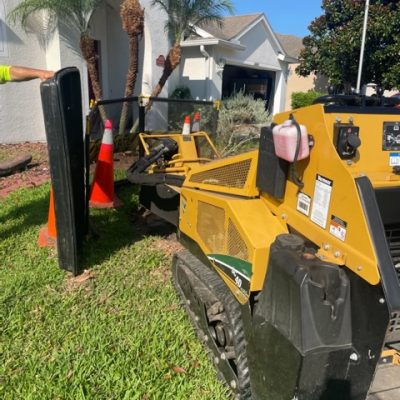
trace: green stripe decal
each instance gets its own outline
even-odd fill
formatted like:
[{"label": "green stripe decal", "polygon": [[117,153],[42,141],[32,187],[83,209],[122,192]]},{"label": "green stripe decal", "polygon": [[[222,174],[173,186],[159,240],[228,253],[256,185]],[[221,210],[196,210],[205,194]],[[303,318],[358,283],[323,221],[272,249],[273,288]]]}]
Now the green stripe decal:
[{"label": "green stripe decal", "polygon": [[252,267],[251,263],[241,259],[236,258],[231,256],[219,254],[209,254],[208,257],[211,261],[216,261],[214,262],[220,263],[229,268],[237,272],[245,278],[250,279],[252,275]]}]

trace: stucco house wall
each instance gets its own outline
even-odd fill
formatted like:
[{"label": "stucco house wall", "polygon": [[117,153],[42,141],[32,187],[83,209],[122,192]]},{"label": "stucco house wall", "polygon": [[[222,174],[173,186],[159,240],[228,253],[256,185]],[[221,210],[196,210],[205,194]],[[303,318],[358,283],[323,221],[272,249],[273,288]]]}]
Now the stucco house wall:
[{"label": "stucco house wall", "polygon": [[[6,143],[23,141],[28,140],[44,140],[44,125],[42,117],[42,113],[38,81],[31,81],[20,85],[13,83],[4,85],[0,85],[0,142]],[[0,41],[0,46],[3,50],[0,54],[0,64],[23,64],[38,68],[46,68],[47,66],[45,49],[39,43],[37,34],[33,33],[29,34],[25,33],[21,28],[12,26],[5,22],[5,15],[18,4],[18,0],[0,0],[0,22],[2,34]]]},{"label": "stucco house wall", "polygon": [[[194,47],[185,49],[185,58],[183,63],[182,61],[179,67],[179,71],[176,75],[180,76],[179,84],[183,86],[188,86],[192,94],[202,100],[208,99],[211,95],[209,88],[210,85],[206,82],[207,77],[210,73],[210,64],[212,60],[211,58],[207,59],[201,53],[199,47]],[[206,51],[210,54],[212,49],[211,46],[207,46]]]},{"label": "stucco house wall", "polygon": [[276,46],[273,46],[273,39],[265,27],[263,21],[260,21],[246,33],[243,34],[240,39],[240,43],[245,46],[245,49],[237,54],[237,56],[242,62],[259,63],[273,70],[280,70],[282,66],[279,62],[276,56],[279,50]]},{"label": "stucco house wall", "polygon": [[279,60],[277,56],[280,50],[274,43],[274,40],[270,32],[263,27],[263,22],[261,21],[251,30],[241,38],[241,42],[246,46],[246,50],[242,54],[243,60],[253,63],[256,68],[258,66],[264,69],[275,72],[275,89],[273,113],[275,114],[284,110],[286,91],[286,81],[284,78],[288,73],[290,64]]},{"label": "stucco house wall", "polygon": [[[17,26],[10,26],[5,17],[21,0],[0,0],[0,64],[23,65],[54,70],[70,66],[78,66],[81,75],[84,113],[88,110],[89,101],[87,68],[79,49],[79,33],[61,22],[49,37],[44,35],[47,20],[44,13],[32,18],[28,32]],[[128,41],[126,33],[122,29],[119,14],[121,0],[107,0],[94,14],[91,21],[92,34],[95,39],[100,40],[101,48],[101,80],[103,88],[103,98],[123,97],[128,63]],[[45,141],[45,135],[40,96],[40,81],[35,81],[20,83],[10,83],[0,86],[0,143],[9,143],[27,141]],[[164,31],[165,14],[151,6],[151,0],[140,0],[145,10],[145,31],[140,46],[140,70],[134,94],[149,94],[161,76],[162,68],[156,66],[155,60],[161,54],[166,55],[169,48],[169,40]],[[158,117],[163,122],[163,106],[156,106],[148,118],[149,125],[154,124]],[[168,83],[161,95],[166,96],[169,90]]]},{"label": "stucco house wall", "polygon": [[[241,32],[230,38],[226,38],[223,27],[221,32],[212,28],[213,34],[207,32],[207,27],[198,30],[200,36],[196,38],[190,38],[182,43],[183,53],[181,64],[179,71],[181,85],[189,87],[193,96],[200,99],[212,100],[221,99],[225,66],[232,66],[273,73],[275,77],[274,82],[272,104],[272,112],[277,113],[284,109],[286,93],[286,80],[289,64],[292,60],[287,58],[263,14],[254,15],[251,22],[252,15],[233,18],[247,18],[251,21]],[[227,31],[235,29],[229,17],[225,19],[224,25]]]}]

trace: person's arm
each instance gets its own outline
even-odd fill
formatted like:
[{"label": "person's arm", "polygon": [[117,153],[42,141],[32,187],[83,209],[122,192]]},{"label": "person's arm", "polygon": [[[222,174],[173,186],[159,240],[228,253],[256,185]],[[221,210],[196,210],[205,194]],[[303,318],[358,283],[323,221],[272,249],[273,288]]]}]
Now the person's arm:
[{"label": "person's arm", "polygon": [[53,77],[54,73],[53,71],[42,70],[18,66],[11,66],[10,71],[10,77],[11,81],[26,81],[38,78],[42,80],[42,81]]},{"label": "person's arm", "polygon": [[10,69],[11,67],[7,65],[0,65],[0,84],[3,84],[9,81],[10,81]]}]

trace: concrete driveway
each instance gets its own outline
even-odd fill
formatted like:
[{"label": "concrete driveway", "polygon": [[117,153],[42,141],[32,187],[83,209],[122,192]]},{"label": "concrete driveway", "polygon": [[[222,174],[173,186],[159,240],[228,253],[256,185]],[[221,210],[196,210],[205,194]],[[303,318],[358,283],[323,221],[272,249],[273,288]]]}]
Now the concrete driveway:
[{"label": "concrete driveway", "polygon": [[400,366],[389,366],[383,365],[379,367],[379,368],[369,396],[368,395],[368,400],[400,400]]}]

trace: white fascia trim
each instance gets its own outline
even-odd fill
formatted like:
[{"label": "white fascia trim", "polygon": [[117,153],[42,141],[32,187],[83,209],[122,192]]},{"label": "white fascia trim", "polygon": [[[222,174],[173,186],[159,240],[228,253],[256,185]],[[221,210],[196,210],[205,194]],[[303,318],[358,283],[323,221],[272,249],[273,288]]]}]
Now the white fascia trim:
[{"label": "white fascia trim", "polygon": [[235,36],[232,40],[238,40],[247,33],[255,27],[258,23],[263,22],[264,25],[271,36],[278,53],[280,52],[286,56],[288,55],[281,45],[276,36],[267,18],[263,13],[260,17],[255,20],[249,25],[241,32]]},{"label": "white fascia trim", "polygon": [[297,58],[294,58],[281,53],[278,53],[277,58],[280,61],[285,62],[289,64],[297,63],[299,62]]},{"label": "white fascia trim", "polygon": [[254,69],[265,70],[280,72],[282,72],[282,69],[278,67],[262,63],[247,61],[240,61],[233,59],[226,59],[225,57],[224,61],[225,65],[230,65],[242,67],[249,67]]},{"label": "white fascia trim", "polygon": [[197,35],[198,35],[202,38],[214,38],[216,37],[212,35],[206,31],[196,26],[192,26],[192,27]]},{"label": "white fascia trim", "polygon": [[289,64],[294,64],[299,63],[299,60],[296,58],[289,56],[286,55],[284,59],[284,61],[288,63]]},{"label": "white fascia trim", "polygon": [[239,44],[220,39],[195,39],[191,40],[188,40],[181,42],[181,47],[195,47],[203,45],[206,46],[206,45],[210,46],[211,45],[234,49],[237,50],[245,50],[246,46]]}]

